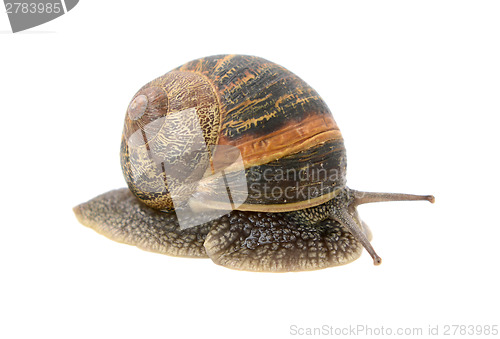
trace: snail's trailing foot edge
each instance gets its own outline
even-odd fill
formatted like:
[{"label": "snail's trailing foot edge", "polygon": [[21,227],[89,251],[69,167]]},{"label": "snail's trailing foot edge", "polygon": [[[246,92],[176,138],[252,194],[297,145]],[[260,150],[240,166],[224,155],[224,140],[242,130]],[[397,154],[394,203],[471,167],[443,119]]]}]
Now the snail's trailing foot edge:
[{"label": "snail's trailing foot edge", "polygon": [[80,223],[115,241],[135,246],[144,250],[173,256],[207,258],[206,252],[203,245],[207,234],[209,230],[209,226],[198,226],[184,230],[180,230],[175,214],[161,212],[148,207],[142,203],[132,194],[128,188],[122,188],[102,194],[87,202],[77,206],[73,210]]}]

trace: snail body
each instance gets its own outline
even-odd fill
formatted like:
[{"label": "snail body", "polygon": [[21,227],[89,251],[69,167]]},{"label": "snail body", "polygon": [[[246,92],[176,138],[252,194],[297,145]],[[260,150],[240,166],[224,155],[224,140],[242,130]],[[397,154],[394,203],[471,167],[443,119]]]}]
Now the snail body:
[{"label": "snail body", "polygon": [[341,133],[328,107],[315,90],[290,71],[274,63],[258,57],[237,55],[219,55],[191,61],[148,83],[135,94],[127,110],[121,147],[121,166],[129,188],[106,193],[74,208],[79,221],[112,239],[148,250],[171,255],[191,257],[209,257],[216,263],[230,268],[257,271],[291,271],[310,270],[345,264],[358,258],[365,247],[377,265],[382,261],[370,245],[371,233],[356,211],[357,205],[369,202],[405,200],[433,200],[433,196],[358,192],[346,187],[346,153]]}]

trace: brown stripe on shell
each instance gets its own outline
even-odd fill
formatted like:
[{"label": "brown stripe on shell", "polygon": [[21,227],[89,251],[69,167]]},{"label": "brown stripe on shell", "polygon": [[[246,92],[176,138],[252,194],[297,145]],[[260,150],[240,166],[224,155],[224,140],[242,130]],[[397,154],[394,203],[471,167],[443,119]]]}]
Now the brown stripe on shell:
[{"label": "brown stripe on shell", "polygon": [[[224,136],[219,137],[218,145],[230,145],[236,147],[240,150],[245,167],[260,165],[315,146],[328,141],[337,140],[342,140],[342,136],[337,125],[331,116],[321,115],[312,115],[301,121],[292,121],[285,125],[280,129],[269,134],[261,136],[255,136],[249,135],[239,139],[230,139]],[[217,159],[217,152],[214,157]]]}]

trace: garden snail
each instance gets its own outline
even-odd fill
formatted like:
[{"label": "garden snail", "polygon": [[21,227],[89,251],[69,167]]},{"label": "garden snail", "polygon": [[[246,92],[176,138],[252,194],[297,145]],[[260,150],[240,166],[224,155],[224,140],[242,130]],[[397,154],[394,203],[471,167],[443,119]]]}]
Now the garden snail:
[{"label": "garden snail", "polygon": [[74,208],[75,214],[81,223],[114,240],[163,254],[187,257],[210,257],[215,263],[234,269],[257,271],[296,271],[311,270],[346,264],[358,258],[364,246],[377,265],[382,261],[370,244],[371,234],[366,224],[359,218],[356,208],[360,204],[383,201],[424,200],[434,202],[434,196],[359,192],[345,187],[346,160],[343,139],[330,111],[319,95],[301,79],[283,67],[258,57],[238,55],[219,55],[191,61],[148,83],[137,92],[127,109],[121,148],[121,164],[128,187],[108,192]]}]

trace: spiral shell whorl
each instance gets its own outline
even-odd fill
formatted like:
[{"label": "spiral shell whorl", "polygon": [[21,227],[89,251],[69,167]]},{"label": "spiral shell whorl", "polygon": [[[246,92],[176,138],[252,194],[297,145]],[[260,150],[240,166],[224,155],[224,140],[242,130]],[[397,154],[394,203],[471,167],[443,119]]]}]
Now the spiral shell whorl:
[{"label": "spiral shell whorl", "polygon": [[[191,72],[177,72],[173,71],[152,81],[139,90],[132,100],[127,111],[121,149],[121,161],[123,173],[131,191],[142,201],[150,207],[163,210],[170,210],[174,208],[171,196],[172,191],[181,196],[190,194],[189,189],[186,184],[201,179],[210,165],[209,152],[205,146],[216,144],[219,130],[219,109],[217,97],[212,86],[204,76]],[[202,138],[195,132],[201,128]],[[167,178],[165,168],[169,169]],[[195,153],[191,150],[202,150]]]}]

